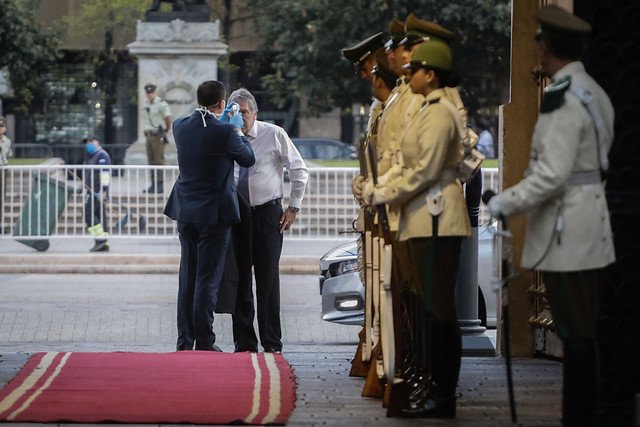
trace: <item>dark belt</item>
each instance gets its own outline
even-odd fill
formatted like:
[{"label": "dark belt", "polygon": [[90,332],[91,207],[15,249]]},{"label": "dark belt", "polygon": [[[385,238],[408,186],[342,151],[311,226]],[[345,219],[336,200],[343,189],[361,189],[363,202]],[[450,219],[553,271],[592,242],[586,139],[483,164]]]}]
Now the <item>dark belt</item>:
[{"label": "dark belt", "polygon": [[278,198],[273,200],[272,200],[260,205],[254,206],[252,206],[252,210],[258,210],[264,208],[282,204],[281,203],[282,198]]},{"label": "dark belt", "polygon": [[161,135],[161,132],[152,130],[145,130],[144,133],[145,136],[154,135],[154,136]]}]

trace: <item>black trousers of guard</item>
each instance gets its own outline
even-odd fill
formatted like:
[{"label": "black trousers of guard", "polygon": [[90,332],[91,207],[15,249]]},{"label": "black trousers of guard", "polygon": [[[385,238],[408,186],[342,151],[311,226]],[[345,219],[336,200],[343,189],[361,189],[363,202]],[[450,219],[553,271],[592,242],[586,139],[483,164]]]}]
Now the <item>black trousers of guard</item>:
[{"label": "black trousers of guard", "polygon": [[178,221],[178,229],[181,246],[181,256],[179,274],[179,285],[177,303],[177,322],[178,336],[176,350],[193,350],[195,345],[195,350],[213,350],[216,336],[213,331],[214,312],[217,300],[217,294],[222,278],[230,233],[230,224],[216,225],[200,224]]},{"label": "black trousers of guard", "polygon": [[[238,293],[235,312],[232,316],[235,347],[237,351],[257,351],[257,339],[253,325],[254,319],[257,311],[258,328],[261,345],[265,351],[282,351],[282,339],[280,313],[280,296],[279,263],[282,249],[283,237],[279,230],[281,217],[283,212],[280,199],[249,209],[250,218],[242,218],[243,235],[251,235],[249,249],[246,244],[239,248],[239,259],[249,256],[251,260],[250,265],[239,265],[239,274]],[[256,292],[256,304],[254,308],[251,274],[251,265],[254,269]]]},{"label": "black trousers of guard", "polygon": [[445,397],[454,397],[457,384],[461,361],[461,337],[455,307],[455,289],[462,237],[446,237],[432,238],[412,238],[407,241],[408,247],[419,288],[415,289],[418,305],[415,309],[412,321],[417,327],[414,336],[413,350],[419,365],[431,376],[431,381],[437,384],[439,392]]},{"label": "black trousers of guard", "polygon": [[599,314],[599,288],[603,275],[603,269],[567,272],[555,272],[543,271],[543,278],[555,328],[563,343],[563,426],[591,426],[594,422],[594,410],[597,399],[599,379],[599,353],[597,343],[597,329]]}]

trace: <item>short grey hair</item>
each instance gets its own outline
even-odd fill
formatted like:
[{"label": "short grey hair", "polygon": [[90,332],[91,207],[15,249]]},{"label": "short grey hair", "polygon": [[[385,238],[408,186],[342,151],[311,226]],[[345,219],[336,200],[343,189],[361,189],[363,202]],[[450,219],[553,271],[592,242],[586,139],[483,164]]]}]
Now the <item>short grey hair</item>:
[{"label": "short grey hair", "polygon": [[246,88],[241,88],[236,90],[231,93],[228,99],[228,104],[231,104],[233,102],[244,101],[248,102],[249,105],[252,112],[257,112],[258,110],[257,103],[254,97]]}]

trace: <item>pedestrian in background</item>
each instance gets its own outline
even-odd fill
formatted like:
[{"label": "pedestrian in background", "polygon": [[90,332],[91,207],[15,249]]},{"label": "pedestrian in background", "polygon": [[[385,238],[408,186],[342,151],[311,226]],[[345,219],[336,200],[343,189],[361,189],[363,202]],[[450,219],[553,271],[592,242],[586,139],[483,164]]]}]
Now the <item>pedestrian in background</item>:
[{"label": "pedestrian in background", "polygon": [[5,195],[6,185],[4,166],[8,166],[8,159],[13,156],[12,146],[12,142],[6,135],[7,128],[6,127],[6,121],[4,117],[0,115],[0,234],[3,233],[2,227],[3,219],[3,203]]},{"label": "pedestrian in background", "polygon": [[528,214],[525,240],[520,267],[541,271],[555,327],[563,343],[563,426],[593,426],[599,380],[597,330],[599,311],[599,288],[603,282],[604,268],[616,261],[602,172],[608,168],[608,152],[614,136],[614,111],[611,101],[603,89],[588,75],[580,58],[584,50],[586,38],[592,27],[588,23],[559,7],[549,5],[540,9],[538,16],[540,27],[535,37],[540,66],[552,81],[545,89],[532,139],[530,162],[524,179],[491,199],[487,206],[493,218],[503,218],[522,213]]},{"label": "pedestrian in background", "polygon": [[[258,107],[254,96],[245,89],[238,89],[229,96],[228,104],[238,103],[243,120],[243,132],[250,141],[256,157],[255,166],[238,168],[238,194],[248,200],[251,207],[251,218],[242,218],[242,224],[250,229],[250,252],[238,255],[251,260],[255,276],[257,317],[260,342],[265,352],[282,352],[282,339],[280,313],[280,286],[279,267],[284,231],[289,230],[294,223],[303,198],[308,178],[307,166],[284,129],[271,123],[257,120]],[[258,342],[253,325],[255,312],[250,264],[248,269],[241,267],[238,288],[238,295],[235,312],[232,317],[235,351],[258,351]],[[284,187],[283,173],[285,166],[289,172],[291,187],[288,206],[283,211],[282,202]]]},{"label": "pedestrian in background", "polygon": [[[108,219],[105,202],[109,200],[110,169],[92,168],[83,170],[83,181],[85,189],[85,221],[89,234],[93,236],[95,240],[95,245],[89,250],[92,252],[98,252],[109,251],[109,245],[108,238],[109,234]],[[109,154],[102,148],[96,135],[88,135],[83,141],[85,149],[84,165],[105,166],[111,165],[111,160]]]},{"label": "pedestrian in background", "polygon": [[[166,101],[157,95],[157,85],[148,82],[144,87],[147,100],[145,101],[144,108],[143,128],[146,141],[146,148],[149,165],[165,165],[165,146],[168,142],[167,134],[171,128],[172,121],[172,117],[169,105]],[[164,171],[151,171],[150,179],[152,184],[143,192],[150,193],[164,193]]]},{"label": "pedestrian in background", "polygon": [[495,151],[494,139],[489,129],[490,129],[488,124],[484,122],[480,122],[480,125],[478,126],[479,130],[478,140],[476,148],[479,151],[488,159],[492,159],[496,158]]},{"label": "pedestrian in background", "polygon": [[164,210],[165,215],[176,221],[181,245],[181,252],[177,306],[177,350],[197,350],[222,351],[215,344],[213,325],[219,287],[222,279],[231,226],[240,219],[234,176],[234,161],[247,168],[256,162],[253,150],[241,131],[242,121],[239,115],[231,118],[230,124],[220,122],[214,114],[224,102],[225,90],[222,82],[210,80],[199,84],[197,91],[198,108],[189,116],[179,118],[173,125],[178,157],[179,175],[174,185]]}]

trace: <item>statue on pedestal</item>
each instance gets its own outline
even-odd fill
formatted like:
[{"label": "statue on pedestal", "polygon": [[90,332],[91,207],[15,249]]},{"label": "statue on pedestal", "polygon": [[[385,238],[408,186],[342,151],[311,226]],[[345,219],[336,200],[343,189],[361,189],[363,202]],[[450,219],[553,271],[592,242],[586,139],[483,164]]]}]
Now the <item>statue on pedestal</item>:
[{"label": "statue on pedestal", "polygon": [[[169,22],[175,19],[180,19],[187,22],[208,22],[210,17],[210,8],[205,0],[152,0],[152,4],[145,14],[146,21],[151,22]],[[162,12],[159,10],[162,2],[172,3],[172,12]]]}]

